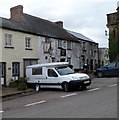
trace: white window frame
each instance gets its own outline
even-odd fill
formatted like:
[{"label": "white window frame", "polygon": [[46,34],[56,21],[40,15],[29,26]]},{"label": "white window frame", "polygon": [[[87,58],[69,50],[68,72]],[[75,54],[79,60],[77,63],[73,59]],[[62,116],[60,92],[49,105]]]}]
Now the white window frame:
[{"label": "white window frame", "polygon": [[31,37],[25,37],[25,48],[31,48]]},{"label": "white window frame", "polygon": [[5,47],[13,47],[12,38],[12,34],[9,34],[5,33]]}]

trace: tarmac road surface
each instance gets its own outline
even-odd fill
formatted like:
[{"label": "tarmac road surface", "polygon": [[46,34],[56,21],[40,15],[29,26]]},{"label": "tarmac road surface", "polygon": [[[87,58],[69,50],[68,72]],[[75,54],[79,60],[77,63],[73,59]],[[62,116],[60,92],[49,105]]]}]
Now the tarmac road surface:
[{"label": "tarmac road surface", "polygon": [[71,92],[64,92],[60,89],[56,89],[44,90],[36,94],[31,95],[18,98],[6,101],[3,101],[3,108],[2,112],[3,118],[117,118],[117,78],[96,78],[93,80],[92,87],[91,85],[88,89],[81,91],[79,90]]}]

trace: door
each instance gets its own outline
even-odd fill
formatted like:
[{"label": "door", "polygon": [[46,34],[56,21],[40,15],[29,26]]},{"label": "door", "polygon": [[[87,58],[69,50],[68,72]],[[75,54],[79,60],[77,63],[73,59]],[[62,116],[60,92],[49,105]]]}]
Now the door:
[{"label": "door", "polygon": [[18,79],[20,75],[20,63],[18,62],[13,62],[12,65],[12,79],[14,80],[18,80]]},{"label": "door", "polygon": [[5,62],[1,62],[0,65],[0,72],[1,70],[0,77],[1,75],[0,80],[1,78],[0,84],[4,86],[6,86],[6,63]]},{"label": "door", "polygon": [[47,69],[47,75],[46,79],[47,83],[52,84],[50,85],[55,85],[59,84],[59,79],[58,75],[54,69]]},{"label": "door", "polygon": [[33,65],[38,63],[38,59],[24,59],[24,76],[26,76],[26,66]]}]

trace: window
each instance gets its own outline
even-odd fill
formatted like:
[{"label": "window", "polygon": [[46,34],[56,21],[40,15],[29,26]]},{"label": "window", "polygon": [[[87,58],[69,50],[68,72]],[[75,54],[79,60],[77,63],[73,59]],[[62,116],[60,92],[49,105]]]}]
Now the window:
[{"label": "window", "polygon": [[60,56],[66,56],[66,50],[65,49],[61,49],[60,52]]},{"label": "window", "polygon": [[19,76],[19,63],[17,62],[13,62],[12,65],[12,76]]},{"label": "window", "polygon": [[58,47],[62,47],[62,40],[58,40]]},{"label": "window", "polygon": [[119,63],[117,63],[117,67],[119,67]]},{"label": "window", "polygon": [[42,68],[38,67],[40,68],[33,68],[32,71],[32,75],[42,75]]},{"label": "window", "polygon": [[70,50],[72,49],[72,42],[71,41],[67,41],[67,49]]},{"label": "window", "polygon": [[26,37],[25,40],[25,47],[27,48],[31,48],[31,38],[30,37]]},{"label": "window", "polygon": [[12,34],[5,34],[5,46],[8,47],[12,47]]},{"label": "window", "polygon": [[58,76],[54,70],[52,69],[48,69],[48,76],[51,77],[58,77]]},{"label": "window", "polygon": [[45,43],[50,43],[50,38],[46,37],[45,38]]},{"label": "window", "polygon": [[116,63],[114,62],[107,64],[106,67],[115,67]]},{"label": "window", "polygon": [[71,58],[69,56],[67,59],[67,63],[68,61],[70,65],[71,63]]}]

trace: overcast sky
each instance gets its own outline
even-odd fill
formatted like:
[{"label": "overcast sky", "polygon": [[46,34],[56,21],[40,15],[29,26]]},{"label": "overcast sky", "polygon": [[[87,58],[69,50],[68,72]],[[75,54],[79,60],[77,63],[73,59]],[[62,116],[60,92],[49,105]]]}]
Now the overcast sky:
[{"label": "overcast sky", "polygon": [[99,43],[99,47],[108,47],[108,36],[105,36],[105,30],[108,30],[106,26],[107,22],[107,18],[106,14],[116,12],[117,4],[118,0],[0,0],[0,17],[10,18],[10,8],[17,5],[23,5],[24,9],[23,12],[35,16],[52,21],[63,21],[64,27],[66,29],[83,34],[84,35],[96,42]]}]

